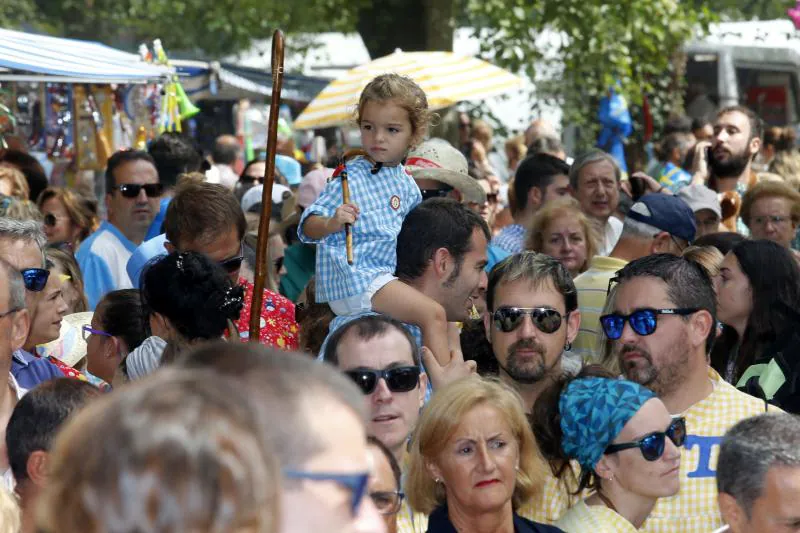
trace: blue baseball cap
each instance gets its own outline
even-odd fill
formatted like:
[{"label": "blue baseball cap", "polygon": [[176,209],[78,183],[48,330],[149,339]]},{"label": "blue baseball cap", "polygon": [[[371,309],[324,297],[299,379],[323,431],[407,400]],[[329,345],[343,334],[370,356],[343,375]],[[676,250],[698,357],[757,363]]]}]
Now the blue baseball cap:
[{"label": "blue baseball cap", "polygon": [[[301,164],[294,158],[280,154],[276,154],[275,161],[275,165],[276,171],[286,178],[287,181],[290,186],[294,186],[299,185],[302,180],[302,173]],[[266,151],[262,151],[259,155],[260,159],[266,159]]]},{"label": "blue baseball cap", "polygon": [[654,227],[690,243],[694,240],[696,233],[696,223],[694,213],[687,203],[677,196],[658,193],[652,193],[643,196],[632,205],[626,216],[631,219]]}]

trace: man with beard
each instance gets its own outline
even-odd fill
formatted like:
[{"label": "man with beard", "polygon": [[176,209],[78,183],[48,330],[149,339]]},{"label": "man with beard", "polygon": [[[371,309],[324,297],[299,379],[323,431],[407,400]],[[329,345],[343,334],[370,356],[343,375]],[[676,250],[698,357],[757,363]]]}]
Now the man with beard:
[{"label": "man with beard", "polygon": [[526,251],[501,261],[491,272],[487,289],[487,312],[484,316],[484,325],[500,370],[500,377],[519,391],[524,401],[526,412],[530,412],[536,399],[549,383],[547,377],[562,372],[562,355],[577,335],[581,320],[576,290],[569,273],[559,261],[547,255]]},{"label": "man with beard", "polygon": [[710,277],[700,265],[674,255],[656,254],[633,261],[617,273],[613,312],[601,318],[601,325],[613,348],[612,354],[626,378],[648,387],[656,392],[671,414],[685,417],[688,431],[680,469],[680,491],[676,496],[659,499],[642,529],[647,533],[704,533],[723,526],[718,509],[715,477],[719,447],[725,433],[740,420],[765,411],[765,402],[742,393],[726,382],[708,365],[708,354],[715,339],[716,299]]}]

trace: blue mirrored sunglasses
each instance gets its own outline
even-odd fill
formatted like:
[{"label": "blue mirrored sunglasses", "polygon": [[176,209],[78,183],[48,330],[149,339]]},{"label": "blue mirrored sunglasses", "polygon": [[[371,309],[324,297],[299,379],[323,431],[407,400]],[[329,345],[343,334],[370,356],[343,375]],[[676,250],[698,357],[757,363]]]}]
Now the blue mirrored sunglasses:
[{"label": "blue mirrored sunglasses", "polygon": [[628,315],[617,313],[600,316],[600,322],[604,332],[608,339],[615,340],[619,339],[622,335],[625,323],[629,322],[634,332],[641,336],[648,336],[655,332],[657,327],[658,315],[672,315],[685,316],[697,312],[699,308],[677,308],[673,309],[643,309],[635,311]]},{"label": "blue mirrored sunglasses", "polygon": [[283,476],[288,479],[320,481],[332,481],[347,489],[351,492],[351,512],[354,517],[357,515],[360,505],[366,495],[369,478],[369,473],[365,472],[356,474],[342,474],[323,472],[308,472],[296,470],[283,470]]},{"label": "blue mirrored sunglasses", "polygon": [[49,278],[50,273],[48,270],[39,268],[30,268],[28,269],[24,269],[20,271],[22,275],[26,289],[33,292],[41,292],[45,287]]}]

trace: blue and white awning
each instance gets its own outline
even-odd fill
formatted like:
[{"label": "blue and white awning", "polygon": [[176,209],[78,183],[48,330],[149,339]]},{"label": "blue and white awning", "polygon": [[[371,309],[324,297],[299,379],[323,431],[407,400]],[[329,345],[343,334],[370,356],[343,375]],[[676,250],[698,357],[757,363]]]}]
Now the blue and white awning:
[{"label": "blue and white awning", "polygon": [[159,80],[169,74],[172,69],[162,66],[145,63],[138,55],[115,49],[97,42],[60,38],[2,29],[0,29],[0,81],[54,81],[88,83],[142,83]]}]

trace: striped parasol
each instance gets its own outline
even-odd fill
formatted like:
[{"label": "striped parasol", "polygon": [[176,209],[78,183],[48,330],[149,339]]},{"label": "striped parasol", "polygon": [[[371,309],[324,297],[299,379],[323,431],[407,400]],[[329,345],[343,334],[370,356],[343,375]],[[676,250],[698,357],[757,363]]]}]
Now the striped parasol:
[{"label": "striped parasol", "polygon": [[508,92],[522,87],[523,80],[507,71],[477,58],[460,56],[450,52],[398,52],[350,70],[339,79],[332,81],[308,106],[295,121],[294,126],[299,129],[319,128],[342,125],[352,120],[360,94],[369,81],[378,75],[391,72],[411,77],[425,91],[431,110],[441,109],[462,101],[477,100]]}]

